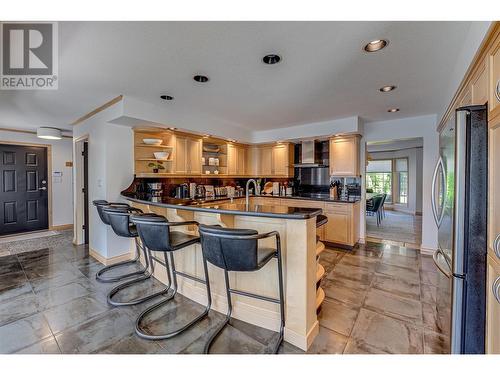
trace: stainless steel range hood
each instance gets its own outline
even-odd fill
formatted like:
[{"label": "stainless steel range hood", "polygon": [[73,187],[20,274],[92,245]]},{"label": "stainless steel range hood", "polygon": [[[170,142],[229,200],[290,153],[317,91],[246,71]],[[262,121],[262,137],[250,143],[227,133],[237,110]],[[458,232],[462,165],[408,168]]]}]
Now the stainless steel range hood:
[{"label": "stainless steel range hood", "polygon": [[325,167],[321,160],[315,160],[315,140],[305,140],[301,142],[301,164],[294,164],[294,167],[304,168],[321,167]]}]

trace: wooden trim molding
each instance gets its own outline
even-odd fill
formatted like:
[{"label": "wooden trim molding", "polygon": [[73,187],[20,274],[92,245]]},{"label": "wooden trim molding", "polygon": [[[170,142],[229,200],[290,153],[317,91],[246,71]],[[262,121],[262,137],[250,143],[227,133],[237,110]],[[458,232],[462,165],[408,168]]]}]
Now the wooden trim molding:
[{"label": "wooden trim molding", "polygon": [[470,81],[472,77],[478,66],[482,64],[489,50],[489,46],[494,40],[497,36],[500,31],[500,22],[497,21],[492,23],[485,37],[475,55],[456,91],[445,112],[439,122],[437,129],[438,132],[440,132],[444,126],[450,114],[455,107],[454,105],[462,94],[463,90],[467,85]]},{"label": "wooden trim molding", "polygon": [[62,225],[58,225],[50,227],[49,230],[54,230],[58,231],[63,230],[68,230],[73,228],[73,224],[66,224]]},{"label": "wooden trim molding", "polygon": [[104,110],[119,102],[123,99],[123,95],[120,95],[116,97],[105,103],[99,107],[79,118],[71,123],[70,124],[74,126],[85,121],[91,117]]},{"label": "wooden trim molding", "polygon": [[133,257],[131,253],[127,253],[113,257],[109,258],[107,258],[103,256],[97,251],[91,248],[89,248],[89,255],[101,263],[106,266],[118,263],[119,262],[129,260]]}]

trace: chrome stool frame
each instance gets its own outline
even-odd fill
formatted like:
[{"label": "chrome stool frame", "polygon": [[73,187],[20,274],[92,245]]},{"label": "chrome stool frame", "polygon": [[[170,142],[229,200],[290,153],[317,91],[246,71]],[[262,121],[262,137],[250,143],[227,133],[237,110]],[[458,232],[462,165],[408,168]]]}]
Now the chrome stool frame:
[{"label": "chrome stool frame", "polygon": [[[145,261],[145,266],[140,277],[125,282],[114,287],[107,295],[107,302],[113,306],[129,306],[136,305],[165,294],[168,293],[169,288],[166,288],[158,292],[153,293],[140,298],[129,301],[122,302],[113,300],[114,296],[121,291],[138,283],[149,279],[152,277],[154,270],[154,262],[160,261],[156,258],[152,257],[151,253],[145,247],[140,245],[138,241],[138,232],[130,229],[135,229],[135,226],[131,225],[130,216],[134,213],[138,213],[137,209],[132,209],[129,207],[117,207],[105,206],[103,209],[105,214],[107,214],[111,226],[113,230],[118,236],[128,238],[135,238],[137,249],[141,249],[143,253]],[[155,214],[142,214],[145,216],[150,216]]]},{"label": "chrome stool frame", "polygon": [[[213,343],[227,325],[230,325],[232,310],[231,294],[235,294],[279,304],[280,310],[280,321],[279,336],[272,352],[276,354],[279,350],[280,346],[283,341],[285,321],[284,289],[283,282],[281,243],[279,232],[276,231],[260,234],[252,230],[248,232],[253,234],[238,234],[238,231],[246,231],[236,229],[234,234],[224,234],[232,229],[213,226],[200,225],[199,229],[202,245],[202,251],[209,262],[218,267],[223,269],[224,273],[228,309],[225,320],[215,332],[210,337],[205,345],[204,350],[204,354],[208,354]],[[219,240],[224,239],[237,242],[240,241],[256,241],[267,238],[276,237],[276,248],[274,252],[264,260],[263,264],[259,264],[258,268],[244,270],[241,272],[252,271],[256,271],[264,266],[273,258],[277,258],[278,270],[279,298],[273,298],[231,288],[229,281],[229,271],[233,270],[228,265],[231,261],[227,259],[223,251],[221,251],[222,259],[222,263],[212,262],[209,254],[210,250],[207,250],[207,245],[205,241],[207,237],[212,237]],[[222,233],[212,232],[216,228],[220,228]]]},{"label": "chrome stool frame", "polygon": [[[210,310],[212,301],[211,296],[210,285],[208,279],[208,267],[205,259],[203,256],[203,264],[205,276],[205,280],[189,274],[176,270],[173,252],[195,243],[199,243],[199,237],[193,238],[185,242],[172,245],[170,240],[171,236],[170,228],[180,226],[194,225],[198,226],[198,222],[194,221],[176,222],[168,222],[165,217],[158,215],[152,216],[138,215],[134,215],[130,218],[134,224],[136,224],[139,235],[144,245],[150,251],[159,251],[163,252],[164,261],[163,265],[167,268],[168,283],[165,290],[173,289],[171,295],[144,310],[136,320],[135,331],[139,337],[150,340],[159,340],[171,338],[183,332],[206,317]],[[207,304],[203,312],[181,327],[173,331],[160,334],[151,334],[146,332],[142,327],[142,322],[146,316],[174,299],[178,290],[177,275],[195,281],[205,284],[207,293]],[[157,228],[148,233],[148,226]]]},{"label": "chrome stool frame", "polygon": [[[138,276],[144,274],[144,271],[138,271],[125,274],[113,277],[106,277],[103,275],[107,272],[116,268],[133,264],[139,261],[140,257],[140,250],[141,246],[136,237],[136,254],[133,259],[116,263],[108,266],[104,267],[96,273],[96,280],[103,283],[111,283],[123,280],[131,277]],[[101,219],[104,224],[110,226],[110,222],[108,216],[104,211],[104,207],[126,208],[136,212],[143,212],[140,210],[132,207],[125,203],[110,202],[103,200],[94,200],[93,204],[96,208],[99,215]]]}]

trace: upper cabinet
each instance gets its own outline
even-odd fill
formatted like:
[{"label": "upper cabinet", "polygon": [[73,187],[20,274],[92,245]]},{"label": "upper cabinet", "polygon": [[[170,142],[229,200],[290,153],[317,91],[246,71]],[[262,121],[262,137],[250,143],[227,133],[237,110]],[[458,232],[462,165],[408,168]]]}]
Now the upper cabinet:
[{"label": "upper cabinet", "polygon": [[359,159],[360,145],[360,135],[344,135],[330,138],[330,175],[341,177],[349,177],[360,176],[360,163]]},{"label": "upper cabinet", "polygon": [[185,136],[175,135],[175,164],[174,173],[177,174],[195,175],[200,174],[202,169],[201,162],[201,157],[202,143],[201,139],[198,139]]},{"label": "upper cabinet", "polygon": [[488,102],[488,78],[487,59],[478,66],[471,80],[470,88],[471,96],[471,104],[478,105],[482,105]]},{"label": "upper cabinet", "polygon": [[493,44],[488,54],[489,74],[490,74],[489,85],[489,102],[488,100],[489,108],[489,118],[492,118],[496,116],[500,113],[500,31],[499,31]]},{"label": "upper cabinet", "polygon": [[257,146],[251,147],[248,151],[248,160],[247,165],[248,173],[260,177],[289,177],[293,176],[293,158],[294,152],[293,145],[288,143],[281,144]]},{"label": "upper cabinet", "polygon": [[242,176],[246,175],[247,171],[246,172],[247,166],[247,149],[245,146],[232,143],[227,145],[227,157],[228,163],[227,174],[235,176]]}]

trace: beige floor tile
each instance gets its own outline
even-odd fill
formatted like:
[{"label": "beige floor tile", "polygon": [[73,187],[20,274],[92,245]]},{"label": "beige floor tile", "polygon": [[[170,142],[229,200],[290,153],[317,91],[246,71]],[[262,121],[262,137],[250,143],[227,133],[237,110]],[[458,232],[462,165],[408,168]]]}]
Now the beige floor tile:
[{"label": "beige floor tile", "polygon": [[372,282],[372,287],[401,297],[412,299],[419,301],[421,292],[419,283],[407,281],[402,279],[391,276],[380,274],[376,274]]},{"label": "beige floor tile", "polygon": [[359,282],[349,280],[345,279],[336,279],[332,280],[326,279],[323,282],[322,287],[325,292],[326,298],[336,300],[355,307],[361,307],[364,301],[367,292],[368,286]]},{"label": "beige floor tile", "polygon": [[336,301],[330,300],[325,300],[323,303],[321,312],[318,317],[320,325],[343,335],[345,336],[349,336],[358,314],[359,309],[348,306]]},{"label": "beige floor tile", "polygon": [[345,279],[360,282],[365,285],[370,285],[373,277],[373,271],[362,267],[357,267],[350,265],[340,264],[339,262],[335,267],[332,272],[327,275],[327,279],[333,280],[340,279]]},{"label": "beige floor tile", "polygon": [[380,263],[376,268],[376,272],[382,274],[396,277],[397,278],[411,282],[415,282],[416,283],[420,282],[420,276],[418,271],[392,265],[389,265],[384,263]]},{"label": "beige floor tile", "polygon": [[417,258],[413,258],[402,255],[392,254],[384,252],[384,254],[381,259],[382,263],[394,266],[408,268],[412,270],[419,270],[419,262]]},{"label": "beige floor tile", "polygon": [[373,346],[369,345],[362,340],[358,340],[350,338],[348,341],[343,354],[392,354],[389,352],[385,351]]},{"label": "beige floor tile", "polygon": [[434,286],[425,284],[421,284],[421,301],[427,303],[431,304],[435,304],[436,302],[436,298],[437,288]]},{"label": "beige floor tile", "polygon": [[[413,325],[365,309],[361,309],[353,330],[351,335],[351,339],[356,340],[356,346],[363,348],[373,348],[381,352],[405,354],[419,354],[423,353],[423,329]],[[353,349],[346,347],[346,351]]]},{"label": "beige floor tile", "polygon": [[421,264],[421,270],[428,272],[432,272],[435,273],[439,272],[433,260],[432,256],[426,255],[422,255],[420,260]]},{"label": "beige floor tile", "polygon": [[[422,307],[423,321],[424,327],[437,333],[443,333],[445,328],[439,318],[435,305],[426,303],[422,303]],[[451,315],[451,309],[450,312]]]},{"label": "beige floor tile", "polygon": [[320,330],[318,335],[307,352],[311,354],[342,354],[346,345],[348,338],[324,327],[320,327]]},{"label": "beige floor tile", "polygon": [[422,270],[420,272],[420,276],[421,282],[422,284],[426,284],[434,286],[437,286],[440,275],[436,272],[430,272]]},{"label": "beige floor tile", "polygon": [[374,289],[370,289],[365,297],[364,307],[377,312],[394,318],[403,320],[413,324],[422,324],[422,309],[421,302],[405,298],[399,297],[393,294]]}]

